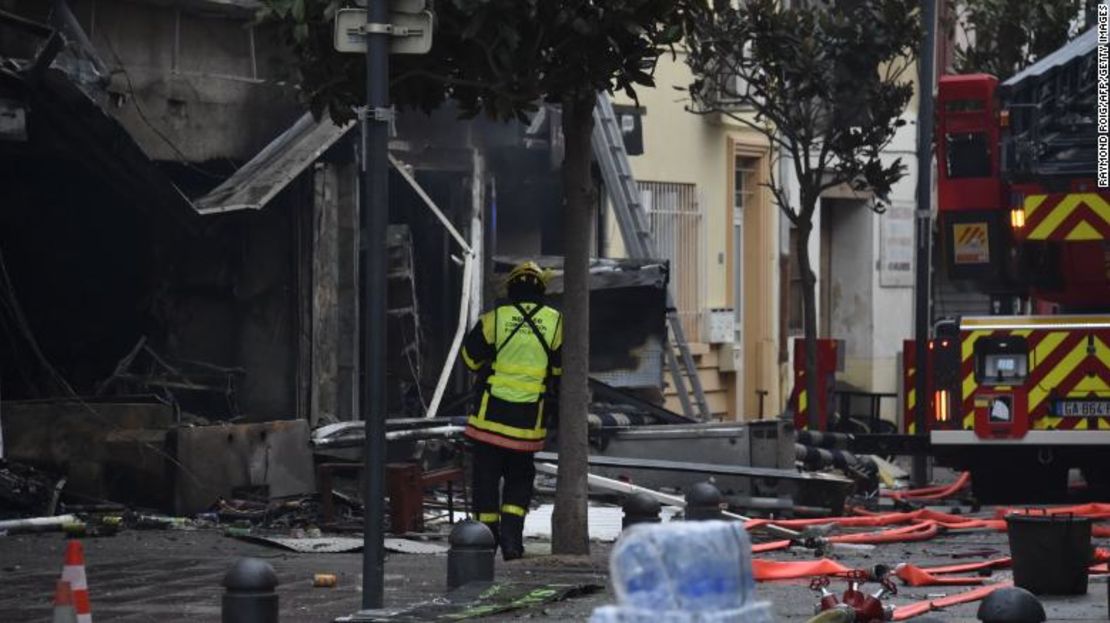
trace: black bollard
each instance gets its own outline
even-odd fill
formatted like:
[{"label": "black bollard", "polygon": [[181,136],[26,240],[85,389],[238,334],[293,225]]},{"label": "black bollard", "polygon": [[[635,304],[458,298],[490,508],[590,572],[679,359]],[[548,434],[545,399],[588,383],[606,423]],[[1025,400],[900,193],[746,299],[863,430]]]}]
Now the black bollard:
[{"label": "black bollard", "polygon": [[1041,623],[1047,620],[1044,607],[1034,594],[1024,589],[1017,587],[1007,587],[996,590],[989,595],[980,603],[977,614],[977,618],[984,623]]},{"label": "black bollard", "polygon": [[632,525],[640,523],[660,523],[661,505],[656,499],[645,493],[639,492],[627,496],[622,506],[623,513],[622,524],[622,529],[626,529]]},{"label": "black bollard", "polygon": [[694,484],[686,493],[686,507],[685,516],[687,520],[718,520],[723,519],[721,508],[722,496],[719,490],[712,484],[708,482],[703,482]]},{"label": "black bollard", "polygon": [[225,576],[222,583],[226,589],[222,601],[222,623],[277,623],[279,619],[278,596],[275,591],[278,581],[275,571],[269,563],[256,558],[242,558],[235,563]]},{"label": "black bollard", "polygon": [[496,546],[494,536],[488,527],[482,523],[470,519],[457,524],[449,535],[449,546],[447,565],[447,587],[452,589],[474,581],[492,582],[494,578],[494,556]]}]

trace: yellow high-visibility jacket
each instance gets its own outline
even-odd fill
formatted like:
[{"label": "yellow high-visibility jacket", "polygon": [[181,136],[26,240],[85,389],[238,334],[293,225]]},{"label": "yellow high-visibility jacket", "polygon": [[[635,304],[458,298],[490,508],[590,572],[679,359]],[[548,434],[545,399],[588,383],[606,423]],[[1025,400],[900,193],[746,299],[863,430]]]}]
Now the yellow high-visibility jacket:
[{"label": "yellow high-visibility jacket", "polygon": [[469,418],[465,434],[475,440],[514,450],[533,452],[543,449],[547,432],[544,405],[555,377],[561,375],[562,318],[558,310],[536,303],[503,304],[483,315],[467,336],[462,351],[464,363],[479,375],[480,396]]}]

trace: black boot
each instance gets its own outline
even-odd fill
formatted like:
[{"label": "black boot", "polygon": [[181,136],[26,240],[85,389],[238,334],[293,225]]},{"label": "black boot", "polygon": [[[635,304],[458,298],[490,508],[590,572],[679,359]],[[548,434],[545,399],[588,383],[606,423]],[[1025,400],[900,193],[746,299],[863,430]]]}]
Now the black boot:
[{"label": "black boot", "polygon": [[486,527],[490,529],[494,539],[494,548],[495,552],[500,542],[500,524],[497,522],[482,522]]},{"label": "black boot", "polygon": [[500,544],[504,561],[509,561],[521,558],[524,552],[523,543],[523,534],[524,518],[514,515],[505,514],[502,516],[501,527]]}]

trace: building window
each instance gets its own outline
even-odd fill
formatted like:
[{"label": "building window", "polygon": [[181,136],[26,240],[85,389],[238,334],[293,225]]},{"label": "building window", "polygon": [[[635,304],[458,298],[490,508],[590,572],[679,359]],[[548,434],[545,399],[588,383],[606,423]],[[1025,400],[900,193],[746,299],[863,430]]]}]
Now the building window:
[{"label": "building window", "polygon": [[657,182],[639,182],[642,202],[649,219],[650,229],[661,259],[669,260],[670,267],[670,278],[675,296],[675,304],[688,342],[701,342],[701,325],[705,253],[702,216],[697,198],[696,186],[692,184]]}]

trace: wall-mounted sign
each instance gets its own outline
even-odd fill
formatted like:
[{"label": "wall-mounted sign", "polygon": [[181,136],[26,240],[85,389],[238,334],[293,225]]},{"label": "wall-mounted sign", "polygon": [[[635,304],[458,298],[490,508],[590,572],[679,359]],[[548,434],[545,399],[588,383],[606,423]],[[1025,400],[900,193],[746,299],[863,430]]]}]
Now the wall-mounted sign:
[{"label": "wall-mounted sign", "polygon": [[914,254],[914,204],[907,202],[894,202],[880,217],[881,232],[880,249],[880,287],[912,287],[914,280],[913,268]]},{"label": "wall-mounted sign", "polygon": [[970,222],[953,224],[953,243],[954,263],[958,265],[975,264],[986,264],[990,262],[989,231],[987,222]]}]

